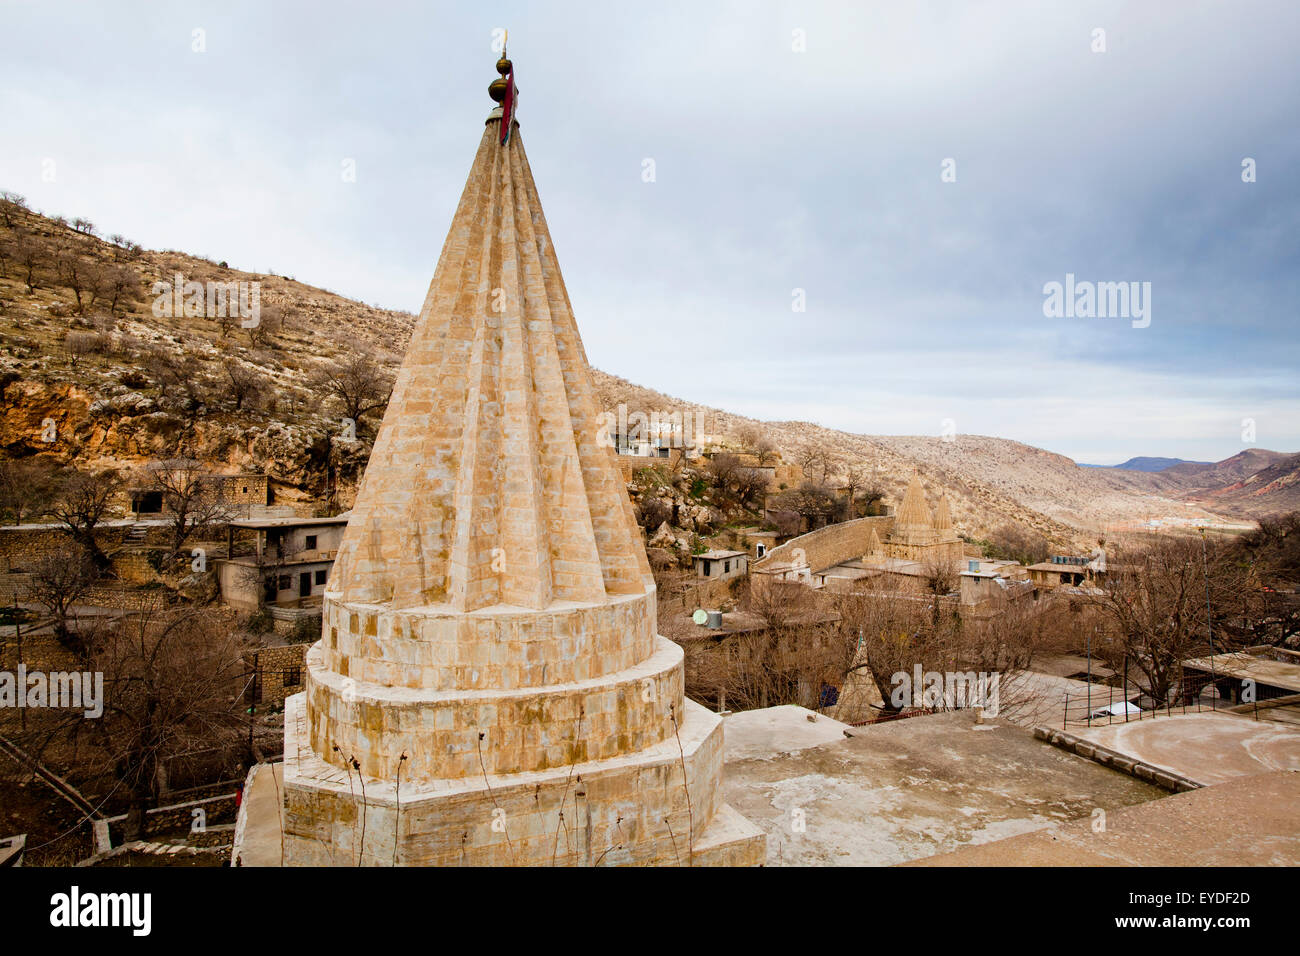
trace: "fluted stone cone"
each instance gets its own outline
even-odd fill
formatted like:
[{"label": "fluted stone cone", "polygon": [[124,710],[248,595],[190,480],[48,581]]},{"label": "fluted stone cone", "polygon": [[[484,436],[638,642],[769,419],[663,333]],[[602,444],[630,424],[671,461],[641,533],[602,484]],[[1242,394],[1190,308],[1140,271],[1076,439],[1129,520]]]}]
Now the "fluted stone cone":
[{"label": "fluted stone cone", "polygon": [[906,491],[896,519],[896,529],[930,529],[932,525],[931,513],[927,504],[919,475],[914,474]]},{"label": "fluted stone cone", "polygon": [[388,406],[324,598],[322,640],[308,652],[305,694],[286,703],[285,857],[294,863],[458,864],[761,862],[764,836],[721,801],[722,733],[721,719],[685,698],[682,649],[657,634],[655,585],[595,397],[590,372],[518,129],[501,144],[499,109],[490,116]]},{"label": "fluted stone cone", "polygon": [[600,421],[588,365],[518,130],[504,148],[497,143],[496,122],[488,122],[371,456],[330,583],[340,602],[385,603],[396,609],[432,605],[468,612],[502,603],[540,610],[557,601],[601,601],[609,594],[643,594],[651,578],[645,554],[611,448],[600,443]]}]

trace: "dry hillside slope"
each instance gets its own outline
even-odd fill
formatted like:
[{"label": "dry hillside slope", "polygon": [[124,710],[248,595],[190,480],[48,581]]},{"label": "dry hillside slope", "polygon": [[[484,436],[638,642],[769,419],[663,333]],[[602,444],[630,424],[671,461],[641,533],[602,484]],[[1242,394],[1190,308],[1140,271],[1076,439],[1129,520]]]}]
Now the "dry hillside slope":
[{"label": "dry hillside slope", "polygon": [[[279,275],[238,272],[217,262],[177,252],[143,250],[121,237],[99,239],[90,223],[70,224],[29,211],[22,202],[0,202],[0,447],[7,458],[40,456],[64,463],[134,467],[181,450],[223,472],[256,471],[271,475],[277,500],[347,507],[366,459],[379,412],[361,417],[355,442],[342,437],[343,409],[317,381],[323,370],[360,352],[373,356],[378,374],[392,375],[415,321],[411,314],[379,309]],[[868,475],[897,500],[913,470],[919,470],[931,494],[947,490],[958,529],[976,539],[1007,523],[1037,530],[1059,546],[1089,546],[1107,525],[1172,517],[1212,517],[1219,503],[1190,476],[1080,468],[1065,457],[1005,439],[960,434],[950,441],[927,437],[856,435],[801,422],[761,422],[683,401],[594,370],[598,392],[609,410],[624,402],[632,411],[692,411],[709,434],[734,437],[758,427],[789,462],[821,461],[806,470],[834,485],[852,468]],[[186,281],[258,282],[263,320],[257,330],[202,315],[157,315],[153,285],[179,275]],[[1190,486],[1203,493],[1204,506],[1180,500]],[[1275,475],[1269,483],[1294,490],[1293,476]],[[1239,498],[1226,497],[1227,511],[1244,514]],[[57,441],[43,440],[49,419],[57,425]],[[1249,478],[1229,470],[1222,476],[1238,483]]]}]

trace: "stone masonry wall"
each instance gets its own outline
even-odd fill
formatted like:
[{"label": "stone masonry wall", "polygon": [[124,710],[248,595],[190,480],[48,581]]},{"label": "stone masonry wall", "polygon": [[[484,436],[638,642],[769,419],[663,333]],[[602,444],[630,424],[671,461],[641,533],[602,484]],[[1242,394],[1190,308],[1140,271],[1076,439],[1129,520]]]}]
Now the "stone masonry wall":
[{"label": "stone masonry wall", "polygon": [[769,551],[764,557],[752,563],[751,572],[760,571],[771,566],[793,563],[797,549],[801,549],[810,568],[815,572],[847,560],[861,557],[865,554],[873,528],[881,541],[891,531],[895,520],[894,516],[871,516],[830,525],[797,537]]}]

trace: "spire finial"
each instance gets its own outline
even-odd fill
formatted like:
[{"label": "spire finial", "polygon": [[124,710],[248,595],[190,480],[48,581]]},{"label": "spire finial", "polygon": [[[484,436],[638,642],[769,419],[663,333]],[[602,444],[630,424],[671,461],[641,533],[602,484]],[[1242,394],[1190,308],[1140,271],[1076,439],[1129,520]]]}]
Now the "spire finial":
[{"label": "spire finial", "polygon": [[489,94],[492,100],[499,104],[503,103],[509,83],[508,77],[512,69],[512,64],[507,55],[508,30],[503,32],[503,39],[501,55],[497,62],[495,67],[500,76],[489,84]]}]

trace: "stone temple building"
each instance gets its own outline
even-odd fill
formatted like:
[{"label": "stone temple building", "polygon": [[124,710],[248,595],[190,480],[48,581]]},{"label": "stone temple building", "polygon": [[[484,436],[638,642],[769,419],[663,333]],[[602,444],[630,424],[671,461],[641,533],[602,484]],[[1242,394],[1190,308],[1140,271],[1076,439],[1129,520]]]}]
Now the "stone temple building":
[{"label": "stone temple building", "polygon": [[684,697],[682,649],[657,634],[655,587],[614,452],[599,441],[600,407],[514,113],[513,67],[503,56],[489,91],[500,105],[490,113],[323,596],[323,638],[307,652],[305,692],[286,702],[283,778],[284,862],[289,865],[463,865],[757,864],[764,859],[765,836],[722,802],[722,720]]},{"label": "stone temple building", "polygon": [[913,475],[891,528],[881,543],[873,531],[863,561],[883,558],[898,559],[926,564],[946,563],[955,566],[963,557],[963,543],[953,528],[946,495],[941,495],[934,512],[930,510],[918,475]]}]

